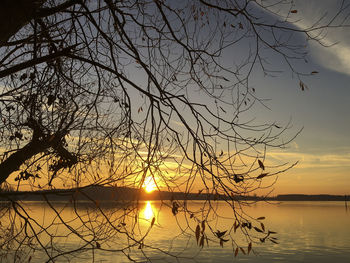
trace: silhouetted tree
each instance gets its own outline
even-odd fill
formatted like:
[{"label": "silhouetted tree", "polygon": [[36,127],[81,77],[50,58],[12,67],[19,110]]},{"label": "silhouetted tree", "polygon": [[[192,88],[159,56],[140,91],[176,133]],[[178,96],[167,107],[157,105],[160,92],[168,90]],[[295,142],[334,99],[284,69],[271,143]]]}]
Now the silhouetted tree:
[{"label": "silhouetted tree", "polygon": [[[173,214],[188,213],[188,219],[199,223],[193,233],[201,247],[210,231],[221,245],[230,238],[238,250],[240,246],[229,233],[238,230],[246,234],[250,252],[252,242],[268,240],[271,232],[261,228],[259,220],[252,219],[235,207],[246,204],[236,196],[253,194],[257,189],[268,186],[262,181],[289,168],[295,164],[272,166],[265,159],[267,149],[282,148],[295,137],[281,137],[290,126],[251,119],[249,114],[265,104],[249,84],[250,76],[258,71],[268,75],[274,73],[273,58],[281,60],[297,78],[303,90],[306,86],[300,77],[311,73],[298,72],[297,63],[303,62],[307,54],[306,45],[311,40],[322,43],[322,32],[328,28],[343,26],[346,21],[337,22],[347,9],[344,1],[337,14],[328,21],[320,20],[310,28],[300,28],[293,23],[297,10],[292,1],[198,1],[70,0],[15,1],[7,0],[0,4],[0,139],[0,183],[22,190],[85,188],[90,185],[141,187],[147,178],[152,178],[158,187],[170,191],[197,192],[224,195],[231,206],[234,225],[227,233],[204,228],[207,223],[205,214],[188,211],[186,203],[174,201],[170,204]],[[57,236],[32,218],[29,212],[21,202],[12,200],[1,211],[12,219],[4,229],[10,234],[1,236],[2,250],[11,251],[39,247],[44,250],[49,261],[76,251],[62,250],[55,245]],[[83,227],[73,229],[48,199],[48,204],[57,214],[57,221],[84,243],[79,249],[101,249],[101,242],[117,235],[123,235],[131,242],[117,250],[125,253],[126,248],[133,246],[146,247],[144,240],[133,235],[132,230],[123,228],[122,222],[136,209],[131,209],[112,221],[92,196],[87,196],[96,207],[94,211],[99,219],[86,219],[76,210],[75,220],[80,222]],[[51,244],[41,242],[40,236],[43,232],[51,237]],[[107,227],[103,231],[97,231],[99,222]]]}]

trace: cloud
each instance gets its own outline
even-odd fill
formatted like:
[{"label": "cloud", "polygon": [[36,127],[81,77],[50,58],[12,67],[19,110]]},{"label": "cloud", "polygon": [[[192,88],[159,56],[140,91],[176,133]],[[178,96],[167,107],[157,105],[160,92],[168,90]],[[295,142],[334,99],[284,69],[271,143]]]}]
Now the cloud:
[{"label": "cloud", "polygon": [[331,70],[350,75],[350,44],[348,40],[343,39],[343,36],[339,33],[337,34],[333,34],[332,33],[333,37],[326,37],[322,42],[327,45],[331,45],[335,43],[338,44],[328,47],[324,47],[316,43],[312,42],[310,53],[313,58],[320,64],[324,67]]},{"label": "cloud", "polygon": [[[322,37],[321,43],[329,47],[325,47],[314,41],[310,41],[310,56],[314,59],[322,66],[331,70],[350,75],[350,31],[348,27],[334,27],[326,30],[314,32],[310,35],[315,36],[320,33]],[[323,17],[318,25],[326,25],[334,17],[341,8],[341,1],[329,1],[315,0],[303,1],[297,0],[295,4],[299,11],[299,21],[294,24],[301,29],[307,28],[313,25],[322,17]],[[332,25],[341,24],[349,11],[349,6],[348,8],[339,13],[338,19],[335,19]],[[349,17],[344,24],[350,24]]]},{"label": "cloud", "polygon": [[350,153],[340,154],[335,154],[331,153],[325,154],[315,154],[295,152],[284,152],[267,152],[267,159],[274,163],[291,162],[299,161],[299,163],[296,167],[296,169],[302,169],[313,168],[317,169],[322,168],[338,168],[349,169],[350,165]]}]

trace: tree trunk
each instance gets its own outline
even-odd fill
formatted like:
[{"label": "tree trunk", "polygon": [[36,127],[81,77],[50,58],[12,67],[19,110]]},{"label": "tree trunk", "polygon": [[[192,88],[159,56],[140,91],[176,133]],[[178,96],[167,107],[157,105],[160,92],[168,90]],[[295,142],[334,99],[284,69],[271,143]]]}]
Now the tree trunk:
[{"label": "tree trunk", "polygon": [[30,158],[39,153],[42,152],[48,148],[48,145],[40,141],[32,141],[26,145],[13,154],[0,164],[0,184],[2,184],[10,175],[12,173],[18,170],[23,163]]}]

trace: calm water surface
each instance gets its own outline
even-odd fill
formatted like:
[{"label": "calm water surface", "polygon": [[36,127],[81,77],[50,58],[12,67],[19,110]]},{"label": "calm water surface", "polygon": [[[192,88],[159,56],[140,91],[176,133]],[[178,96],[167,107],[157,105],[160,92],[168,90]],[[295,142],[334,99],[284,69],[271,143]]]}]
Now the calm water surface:
[{"label": "calm water surface", "polygon": [[[178,255],[180,262],[250,262],[254,263],[277,262],[315,262],[350,263],[350,212],[346,210],[343,202],[283,202],[271,204],[267,203],[258,203],[246,208],[246,212],[253,217],[265,216],[264,224],[270,229],[277,232],[279,245],[268,242],[254,246],[254,252],[247,256],[240,253],[235,258],[233,254],[232,247],[227,241],[222,249],[218,244],[209,241],[209,246],[205,245],[203,249],[199,249],[192,231],[188,226],[195,230],[196,223],[192,222],[187,223],[181,215],[174,217],[168,207],[162,206],[160,202],[153,201],[141,203],[140,208],[140,228],[148,229],[152,218],[156,218],[155,224],[145,241],[154,247],[159,248],[174,255]],[[117,253],[109,253],[105,251],[95,250],[94,254],[95,262],[130,262],[124,255]],[[145,249],[144,251],[152,262],[177,262],[177,259],[155,250]],[[214,230],[218,229],[222,231],[231,223],[233,219],[223,218],[219,220],[213,218],[211,224]],[[50,220],[49,210],[46,206],[34,203],[27,205],[39,213],[45,213],[46,220]],[[129,250],[130,255],[139,262],[148,262],[140,250]],[[91,262],[91,251],[88,255],[83,254],[72,259],[72,262]],[[217,211],[228,216],[230,211],[224,202],[219,202]],[[43,262],[43,255],[36,253],[30,262]],[[189,204],[194,209],[202,207],[202,203],[198,201]],[[66,246],[74,245],[72,239],[66,239],[61,241]],[[237,241],[244,243],[244,237],[237,234]],[[55,262],[66,262],[66,259],[59,259]],[[119,243],[121,239],[115,242],[117,248]],[[186,232],[193,234],[187,236]],[[70,213],[66,211],[62,213]]]}]

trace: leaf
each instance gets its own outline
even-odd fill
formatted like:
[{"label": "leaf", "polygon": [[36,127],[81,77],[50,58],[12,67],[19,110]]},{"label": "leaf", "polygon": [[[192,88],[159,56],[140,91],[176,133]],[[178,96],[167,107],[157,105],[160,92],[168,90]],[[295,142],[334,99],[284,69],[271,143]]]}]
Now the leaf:
[{"label": "leaf", "polygon": [[299,11],[295,10],[291,10],[291,13],[295,14],[296,13]]},{"label": "leaf", "polygon": [[199,223],[196,228],[195,232],[197,243],[198,245],[198,242],[200,234],[200,228]]},{"label": "leaf", "polygon": [[257,175],[257,179],[261,179],[268,175],[268,173],[263,173],[258,176]]},{"label": "leaf", "polygon": [[251,251],[252,247],[252,243],[250,242],[248,245],[248,255]]},{"label": "leaf", "polygon": [[278,242],[272,239],[269,239],[272,243],[276,244],[280,244]]},{"label": "leaf", "polygon": [[179,205],[174,201],[173,203],[172,212],[174,216],[178,213],[178,211]]},{"label": "leaf", "polygon": [[264,220],[266,218],[264,217],[258,217],[257,220]]},{"label": "leaf", "polygon": [[50,107],[54,102],[56,100],[56,96],[55,96],[51,94],[48,96],[48,101],[47,102]]},{"label": "leaf", "polygon": [[238,254],[239,248],[237,247],[234,254],[235,258]]},{"label": "leaf", "polygon": [[262,161],[258,160],[259,167],[263,170],[265,170],[265,167]]},{"label": "leaf", "polygon": [[238,183],[244,180],[243,176],[237,176],[235,173],[234,177],[234,181],[237,183]]},{"label": "leaf", "polygon": [[300,80],[299,85],[302,91],[304,91],[309,88],[301,81]]},{"label": "leaf", "polygon": [[260,233],[263,233],[263,231],[257,227],[254,227],[255,230]]},{"label": "leaf", "polygon": [[261,222],[260,224],[263,231],[265,231],[265,227],[263,223]]},{"label": "leaf", "polygon": [[204,236],[203,234],[200,240],[199,245],[200,246],[203,248],[204,244]]},{"label": "leaf", "polygon": [[202,234],[205,230],[205,220],[203,220],[202,223]]},{"label": "leaf", "polygon": [[155,218],[154,216],[151,223],[151,228],[154,224],[155,222]]},{"label": "leaf", "polygon": [[271,231],[269,229],[268,234],[277,234],[277,232]]},{"label": "leaf", "polygon": [[25,73],[20,76],[20,81],[24,81],[27,77],[27,74]]},{"label": "leaf", "polygon": [[312,71],[311,74],[318,74],[320,72],[316,71]]},{"label": "leaf", "polygon": [[226,234],[227,230],[222,232],[218,230],[216,233],[215,233],[218,238],[220,238]]}]

